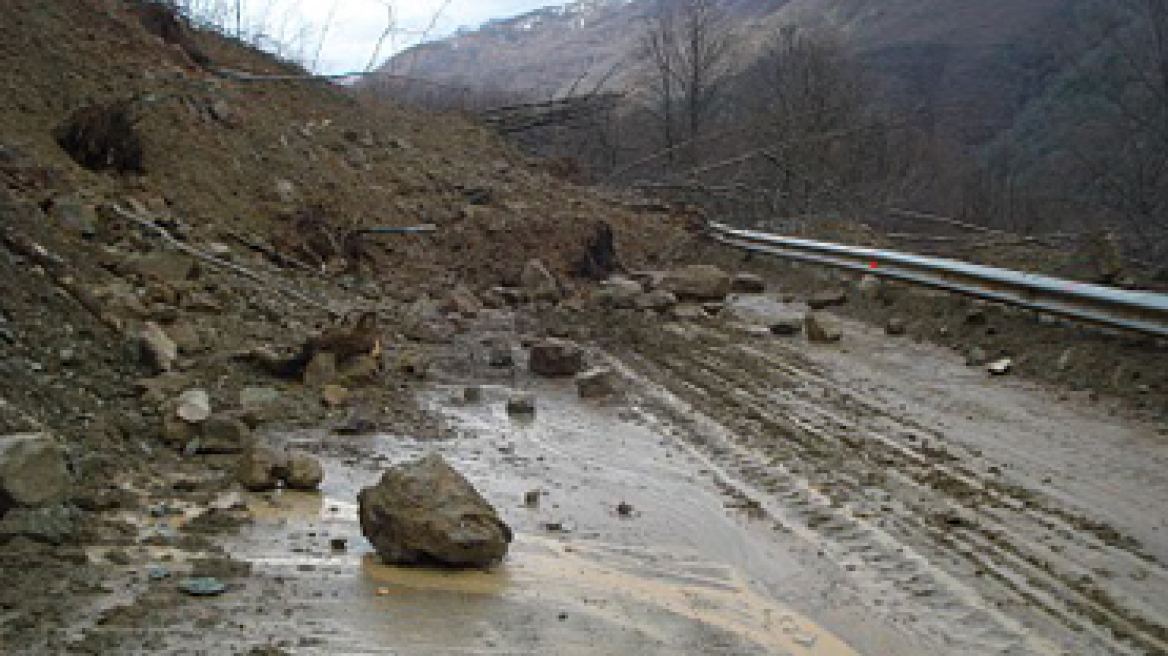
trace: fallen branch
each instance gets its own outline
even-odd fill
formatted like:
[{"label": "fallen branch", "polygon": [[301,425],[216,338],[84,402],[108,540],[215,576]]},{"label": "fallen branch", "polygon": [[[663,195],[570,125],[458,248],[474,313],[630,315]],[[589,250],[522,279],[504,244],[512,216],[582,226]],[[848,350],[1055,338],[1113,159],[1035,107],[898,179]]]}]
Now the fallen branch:
[{"label": "fallen branch", "polygon": [[149,219],[137,215],[117,205],[111,206],[116,214],[161,236],[170,246],[202,261],[233,272],[283,293],[313,307],[323,310],[331,316],[336,316],[337,312],[324,303],[287,286],[266,278],[242,266],[223,260],[202,252],[178,240],[166,230]]}]

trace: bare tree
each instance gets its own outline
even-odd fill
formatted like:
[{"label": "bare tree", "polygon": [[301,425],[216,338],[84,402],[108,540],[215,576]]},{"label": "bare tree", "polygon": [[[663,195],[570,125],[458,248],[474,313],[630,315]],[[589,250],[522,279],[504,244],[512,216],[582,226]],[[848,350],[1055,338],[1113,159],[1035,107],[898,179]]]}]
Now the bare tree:
[{"label": "bare tree", "polygon": [[674,163],[678,145],[682,140],[693,141],[713,122],[722,102],[732,64],[732,38],[729,21],[721,2],[714,0],[659,0],[647,18],[642,38],[642,54],[649,67],[646,84],[648,95],[648,111],[655,116],[659,124],[664,148],[670,152],[669,161]]}]

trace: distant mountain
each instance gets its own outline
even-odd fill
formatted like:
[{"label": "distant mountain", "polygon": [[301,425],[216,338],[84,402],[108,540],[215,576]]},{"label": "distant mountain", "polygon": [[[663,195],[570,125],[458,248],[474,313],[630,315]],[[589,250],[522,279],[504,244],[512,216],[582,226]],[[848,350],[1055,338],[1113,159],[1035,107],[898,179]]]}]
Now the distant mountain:
[{"label": "distant mountain", "polygon": [[[1004,126],[1044,79],[1054,74],[1059,62],[1052,61],[1050,37],[1068,22],[1078,0],[782,0],[727,0],[723,5],[732,18],[747,59],[784,25],[825,28],[841,35],[870,66],[885,73],[896,91],[907,100],[933,101],[964,115],[968,128],[983,138]],[[462,30],[448,38],[417,46],[390,59],[383,68],[387,71],[473,87],[491,87],[541,98],[589,88],[606,79],[608,88],[631,85],[638,65],[637,50],[645,19],[659,0],[579,0],[489,22],[476,30]]]}]

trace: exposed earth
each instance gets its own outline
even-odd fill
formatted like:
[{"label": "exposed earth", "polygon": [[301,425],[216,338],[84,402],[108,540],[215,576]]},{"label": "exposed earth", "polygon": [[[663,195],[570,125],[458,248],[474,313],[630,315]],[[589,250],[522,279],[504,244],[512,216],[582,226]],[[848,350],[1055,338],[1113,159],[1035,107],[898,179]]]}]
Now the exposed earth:
[{"label": "exposed earth", "polygon": [[[0,401],[0,652],[7,654],[239,653],[244,654],[1168,654],[1168,422],[1168,355],[1163,344],[943,295],[759,261],[702,244],[690,209],[567,184],[466,118],[364,104],[317,82],[260,86],[213,76],[196,59],[269,74],[294,69],[208,33],[164,43],[125,3],[7,2],[0,18]],[[356,499],[392,466],[438,452],[496,509],[512,541],[502,562],[472,569],[387,565],[362,533]],[[61,148],[54,134],[82,108],[153,93],[176,101],[141,105],[142,171],[90,170]],[[434,233],[353,237],[361,228],[434,223]],[[1005,357],[1009,370],[993,376],[985,365]]]}]

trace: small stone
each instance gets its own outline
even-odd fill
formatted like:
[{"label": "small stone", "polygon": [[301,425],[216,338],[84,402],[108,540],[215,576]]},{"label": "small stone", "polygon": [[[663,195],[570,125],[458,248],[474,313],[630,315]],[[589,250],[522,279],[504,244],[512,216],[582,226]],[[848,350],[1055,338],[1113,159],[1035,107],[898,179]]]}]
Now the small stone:
[{"label": "small stone", "polygon": [[581,371],[584,366],[584,356],[583,349],[576,344],[567,340],[553,338],[539,342],[532,346],[530,355],[529,368],[532,373],[542,376],[553,377],[573,376]]},{"label": "small stone", "polygon": [[347,548],[347,538],[331,538],[330,541],[330,548],[334,551],[345,551]]},{"label": "small stone", "polygon": [[635,307],[637,299],[643,294],[644,289],[640,283],[625,276],[612,276],[601,284],[594,297],[604,307],[629,309]]},{"label": "small stone", "polygon": [[0,515],[12,507],[40,507],[56,504],[66,497],[70,484],[66,450],[59,440],[47,433],[24,433],[0,436]]},{"label": "small stone", "polygon": [[829,316],[814,312],[808,312],[804,319],[804,327],[808,341],[814,343],[832,343],[841,341],[842,333],[836,321]]},{"label": "small stone", "polygon": [[198,389],[186,390],[179,398],[175,413],[178,417],[187,422],[195,424],[205,421],[210,417],[212,412],[209,394],[204,390]]},{"label": "small stone", "polygon": [[325,404],[330,408],[339,408],[348,405],[352,397],[352,392],[343,386],[332,384],[324,386],[321,397]]},{"label": "small stone", "polygon": [[766,292],[766,282],[762,277],[754,274],[746,273],[739,273],[732,278],[731,287],[731,293],[748,294],[760,294]]},{"label": "small stone", "polygon": [[774,335],[788,337],[800,334],[803,330],[803,320],[798,317],[790,317],[778,320],[770,325],[770,333]]},{"label": "small stone", "polygon": [[524,496],[524,505],[529,508],[535,508],[539,506],[541,495],[540,490],[536,489],[527,491]]},{"label": "small stone", "polygon": [[555,301],[560,299],[562,295],[558,282],[555,277],[541,260],[533,259],[526,263],[521,275],[521,285],[531,300]]},{"label": "small stone", "polygon": [[622,501],[622,502],[617,505],[616,510],[619,516],[624,517],[629,517],[633,514],[634,510],[632,505]]},{"label": "small stone", "polygon": [[224,454],[239,453],[250,447],[252,443],[252,435],[250,427],[236,416],[228,414],[215,414],[202,423],[198,443],[197,452],[205,454]]},{"label": "small stone", "polygon": [[1012,368],[1013,362],[1011,358],[1002,358],[987,365],[987,369],[992,375],[1001,376],[1009,373]]},{"label": "small stone", "polygon": [[318,459],[311,455],[303,452],[293,452],[288,456],[286,473],[284,472],[283,479],[286,486],[292,489],[307,490],[313,490],[318,488],[324,477],[323,467]]},{"label": "small stone", "polygon": [[677,305],[678,300],[675,294],[664,290],[653,290],[637,297],[634,302],[635,309],[648,310],[659,312],[665,312]]},{"label": "small stone", "polygon": [[576,375],[575,382],[579,396],[586,399],[593,399],[613,395],[617,390],[617,373],[609,367],[597,367]]},{"label": "small stone", "polygon": [[505,368],[514,366],[514,357],[510,347],[504,346],[495,346],[490,349],[487,356],[488,366],[496,368]]},{"label": "small stone", "polygon": [[178,355],[178,346],[160,326],[153,322],[145,322],[139,334],[140,342],[143,354],[148,363],[158,372],[163,373],[171,370]]},{"label": "small stone", "polygon": [[900,336],[905,334],[907,330],[906,322],[902,318],[896,317],[892,317],[886,322],[885,329],[886,334],[890,336]]},{"label": "small stone", "polygon": [[315,354],[305,369],[303,376],[303,383],[309,387],[322,387],[333,382],[337,378],[338,374],[336,355],[330,352],[320,352]]},{"label": "small stone", "polygon": [[969,366],[980,366],[986,364],[990,358],[989,354],[983,349],[977,346],[972,346],[966,352],[965,363]]},{"label": "small stone", "polygon": [[188,578],[181,580],[178,587],[183,592],[192,596],[216,596],[224,593],[227,589],[225,584],[213,577],[201,577],[199,578]]},{"label": "small stone", "polygon": [[245,452],[237,464],[236,477],[240,484],[246,489],[252,491],[262,491],[274,489],[279,485],[280,475],[288,470],[288,459],[286,454],[269,447],[256,445]]},{"label": "small stone", "polygon": [[701,301],[721,301],[730,293],[732,281],[729,275],[717,267],[710,265],[691,265],[670,272],[665,275],[660,284],[662,289],[674,293],[679,299]]},{"label": "small stone", "polygon": [[477,386],[466,386],[463,391],[463,395],[462,399],[464,403],[471,404],[477,404],[482,402],[483,398],[483,391],[481,387]]},{"label": "small stone", "polygon": [[526,392],[514,393],[508,400],[506,408],[509,415],[531,416],[535,414],[536,410],[536,403],[534,395]]},{"label": "small stone", "polygon": [[848,299],[848,294],[846,289],[837,289],[818,292],[807,299],[808,306],[814,310],[824,309],[830,307],[844,305]]}]

